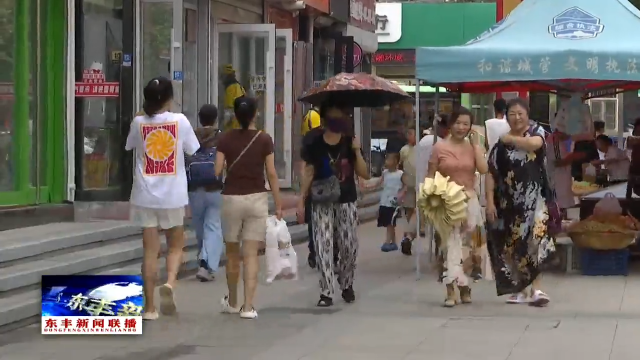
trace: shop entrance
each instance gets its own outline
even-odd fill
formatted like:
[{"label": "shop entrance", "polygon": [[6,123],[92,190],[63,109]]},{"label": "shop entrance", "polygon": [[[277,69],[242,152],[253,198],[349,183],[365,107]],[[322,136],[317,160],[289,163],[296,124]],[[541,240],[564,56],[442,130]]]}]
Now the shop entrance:
[{"label": "shop entrance", "polygon": [[196,128],[197,124],[198,96],[207,95],[198,93],[198,86],[206,86],[206,76],[199,76],[204,80],[199,85],[197,74],[199,57],[198,48],[198,32],[199,24],[197,0],[142,0],[139,4],[138,15],[139,20],[137,32],[137,67],[140,71],[136,74],[137,103],[140,108],[143,102],[143,90],[148,81],[158,76],[163,76],[173,81],[174,89],[174,100],[171,111],[183,112]]},{"label": "shop entrance", "polygon": [[[230,81],[238,81],[248,96],[258,98],[259,106],[256,125],[274,138],[276,167],[281,187],[291,187],[292,164],[291,153],[292,89],[292,29],[276,30],[274,24],[217,24],[218,37],[216,53],[218,54],[218,105],[221,113],[230,113],[234,94],[227,91]],[[223,121],[228,121],[231,116],[227,116]]]},{"label": "shop entrance", "polygon": [[75,201],[111,201],[128,199],[130,186],[126,177],[130,154],[126,153],[123,146],[127,133],[130,120],[129,114],[133,112],[133,98],[131,94],[131,55],[133,48],[133,43],[128,35],[133,32],[133,6],[123,6],[123,2],[114,0],[99,2],[84,0],[75,0],[75,105]]}]

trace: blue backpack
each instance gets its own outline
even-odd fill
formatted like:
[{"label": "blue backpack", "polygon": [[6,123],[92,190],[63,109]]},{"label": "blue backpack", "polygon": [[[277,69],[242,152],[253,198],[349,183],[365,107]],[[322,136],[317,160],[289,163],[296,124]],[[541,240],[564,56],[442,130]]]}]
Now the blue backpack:
[{"label": "blue backpack", "polygon": [[185,158],[185,167],[187,174],[187,179],[189,187],[199,188],[200,187],[218,187],[222,190],[223,184],[223,177],[221,176],[215,177],[215,162],[217,150],[215,147],[204,148],[202,147],[192,155]]}]

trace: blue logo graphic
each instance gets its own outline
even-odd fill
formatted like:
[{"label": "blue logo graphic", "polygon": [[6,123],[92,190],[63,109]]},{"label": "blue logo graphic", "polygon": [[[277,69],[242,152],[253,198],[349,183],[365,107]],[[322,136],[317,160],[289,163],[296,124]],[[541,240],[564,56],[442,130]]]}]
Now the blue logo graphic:
[{"label": "blue logo graphic", "polygon": [[103,275],[44,275],[42,279],[42,316],[141,316],[144,303],[142,289],[143,282],[141,276]]},{"label": "blue logo graphic", "polygon": [[604,29],[604,25],[600,23],[600,19],[578,7],[571,7],[553,18],[553,23],[549,26],[548,31],[556,38],[561,39],[576,40],[591,39],[597,37]]},{"label": "blue logo graphic", "polygon": [[183,72],[181,71],[174,71],[173,74],[173,80],[176,81],[183,81]]},{"label": "blue logo graphic", "polygon": [[499,30],[505,21],[506,19],[507,21],[508,16],[493,25],[488,29],[475,38],[467,42],[466,45],[472,44],[485,39],[491,35],[493,33]]}]

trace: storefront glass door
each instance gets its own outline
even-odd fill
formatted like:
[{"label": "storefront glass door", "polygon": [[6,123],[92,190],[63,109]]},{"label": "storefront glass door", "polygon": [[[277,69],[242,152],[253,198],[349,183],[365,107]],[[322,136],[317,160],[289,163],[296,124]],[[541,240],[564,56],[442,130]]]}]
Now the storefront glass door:
[{"label": "storefront glass door", "polygon": [[132,8],[123,6],[122,0],[111,0],[99,2],[84,0],[75,0],[75,22],[76,26],[75,41],[75,127],[76,201],[111,200],[124,199],[122,190],[125,185],[123,174],[126,153],[123,148],[122,116],[123,112],[131,110],[131,96],[119,96],[124,88],[122,80],[126,76],[123,71],[123,54],[130,53],[130,49],[125,48],[123,38],[132,31],[130,22],[125,21],[125,12],[131,13]]},{"label": "storefront glass door", "polygon": [[281,187],[291,187],[292,166],[291,141],[292,127],[292,89],[293,85],[292,80],[292,62],[293,40],[292,29],[276,29],[275,66],[275,99],[276,105],[274,131],[275,163]]},{"label": "storefront glass door", "polygon": [[[196,9],[180,0],[141,0],[139,4],[138,15],[139,20],[136,43],[140,45],[136,47],[138,53],[137,60],[136,87],[138,91],[137,106],[140,110],[144,101],[143,90],[148,81],[158,76],[163,76],[173,81],[174,89],[174,100],[171,111],[183,112],[182,96],[184,75],[183,70],[183,46],[188,41],[183,41],[185,32],[183,18],[186,13],[191,18]],[[190,46],[186,45],[187,51],[190,51]],[[183,7],[188,6],[188,10]]]},{"label": "storefront glass door", "polygon": [[[216,52],[218,56],[219,71],[218,106],[223,115],[221,119],[224,124],[232,119],[232,93],[226,91],[229,83],[235,81],[239,82],[247,95],[256,98],[259,104],[257,118],[257,126],[272,136],[276,145],[276,157],[278,157],[278,144],[275,126],[276,98],[276,57],[277,49],[275,24],[217,24],[218,39]],[[290,174],[288,178],[289,185],[286,184],[287,175],[284,171],[280,177],[280,186],[290,186]],[[289,75],[291,72],[291,66],[289,66]],[[286,150],[281,146],[282,151]]]}]

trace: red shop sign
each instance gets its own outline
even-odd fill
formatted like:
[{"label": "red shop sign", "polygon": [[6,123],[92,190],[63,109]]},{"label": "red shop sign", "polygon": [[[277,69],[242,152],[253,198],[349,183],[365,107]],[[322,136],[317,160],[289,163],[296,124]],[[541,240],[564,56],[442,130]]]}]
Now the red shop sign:
[{"label": "red shop sign", "polygon": [[75,87],[75,97],[119,97],[119,89],[120,85],[119,82],[106,82],[104,73],[100,70],[95,69],[91,70],[83,70],[82,82],[76,82]]},{"label": "red shop sign", "polygon": [[378,66],[383,65],[391,66],[398,65],[415,65],[415,50],[384,50],[382,51],[377,51],[372,57],[372,63]]}]

